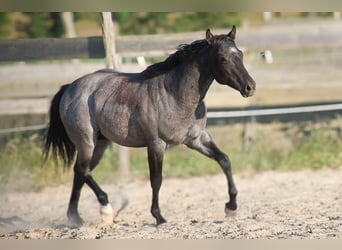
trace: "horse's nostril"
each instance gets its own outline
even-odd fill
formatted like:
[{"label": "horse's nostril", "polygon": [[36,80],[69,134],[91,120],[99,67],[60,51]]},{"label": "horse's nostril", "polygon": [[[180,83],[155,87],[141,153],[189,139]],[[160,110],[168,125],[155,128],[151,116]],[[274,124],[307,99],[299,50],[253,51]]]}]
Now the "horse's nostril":
[{"label": "horse's nostril", "polygon": [[246,92],[250,92],[251,90],[251,88],[248,84],[245,89],[246,89]]}]

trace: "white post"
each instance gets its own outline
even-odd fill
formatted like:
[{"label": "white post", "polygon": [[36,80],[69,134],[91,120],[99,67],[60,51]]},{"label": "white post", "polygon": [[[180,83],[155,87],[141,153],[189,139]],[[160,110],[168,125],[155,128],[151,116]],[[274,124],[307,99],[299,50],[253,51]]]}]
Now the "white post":
[{"label": "white post", "polygon": [[[65,36],[68,38],[74,38],[77,36],[75,27],[74,16],[73,12],[62,12],[61,14],[61,18],[64,26],[65,28]],[[79,63],[80,60],[75,58],[70,61],[74,63]]]},{"label": "white post", "polygon": [[263,12],[263,15],[264,21],[268,22],[271,21],[272,17],[272,12]]},{"label": "white post", "polygon": [[62,12],[61,16],[62,18],[63,23],[65,28],[66,33],[66,37],[68,38],[72,38],[76,37],[76,33],[74,21],[74,17],[73,12]]},{"label": "white post", "polygon": [[117,69],[118,65],[117,66],[116,53],[115,38],[113,21],[112,20],[111,12],[102,12],[102,22],[103,40],[105,49],[106,57],[106,67],[110,69]]},{"label": "white post", "polygon": [[[105,48],[106,56],[106,64],[107,68],[117,70],[120,62],[119,57],[116,53],[115,39],[115,35],[113,21],[111,12],[102,12],[102,18],[103,22],[102,23],[103,39]],[[129,176],[129,151],[127,147],[119,146],[118,154],[119,174],[121,178]]]},{"label": "white post", "polygon": [[335,20],[340,20],[341,16],[340,12],[333,12],[333,16]]}]

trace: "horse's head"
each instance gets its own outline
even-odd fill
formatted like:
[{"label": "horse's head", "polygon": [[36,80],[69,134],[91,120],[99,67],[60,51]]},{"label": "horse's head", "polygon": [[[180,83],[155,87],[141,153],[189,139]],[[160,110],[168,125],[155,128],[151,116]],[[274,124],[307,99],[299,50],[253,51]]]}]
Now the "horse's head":
[{"label": "horse's head", "polygon": [[236,29],[234,25],[232,29],[227,35],[221,35],[215,36],[211,33],[209,29],[206,32],[206,40],[212,47],[210,54],[209,62],[212,66],[213,74],[215,80],[221,84],[225,84],[239,91],[243,97],[247,97],[252,96],[254,92],[256,87],[256,83],[248,73],[243,64],[243,55],[242,51],[237,48],[234,41],[236,34]]}]

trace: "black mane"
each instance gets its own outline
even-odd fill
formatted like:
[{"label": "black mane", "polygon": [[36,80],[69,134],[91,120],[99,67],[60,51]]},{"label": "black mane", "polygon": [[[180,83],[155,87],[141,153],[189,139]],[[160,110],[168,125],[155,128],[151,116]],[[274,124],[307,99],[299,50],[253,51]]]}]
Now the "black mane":
[{"label": "black mane", "polygon": [[164,61],[153,64],[149,66],[143,71],[141,73],[144,77],[149,78],[151,78],[162,74],[172,69],[182,62],[191,60],[203,50],[209,46],[208,42],[204,39],[202,40],[197,40],[193,42],[190,44],[183,44],[179,45],[176,52],[172,54],[167,58]]}]

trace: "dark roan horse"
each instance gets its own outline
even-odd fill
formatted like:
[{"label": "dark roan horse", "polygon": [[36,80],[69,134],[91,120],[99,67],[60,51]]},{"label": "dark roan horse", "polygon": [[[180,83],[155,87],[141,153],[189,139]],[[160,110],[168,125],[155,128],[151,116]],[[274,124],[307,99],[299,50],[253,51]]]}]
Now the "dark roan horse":
[{"label": "dark roan horse", "polygon": [[240,92],[243,97],[252,96],[255,90],[255,82],[248,73],[243,64],[243,53],[235,46],[236,29],[234,25],[232,29],[228,34],[214,35],[207,29],[205,39],[195,41],[190,44],[180,45],[177,51],[163,61],[150,66],[140,73],[124,73],[111,70],[101,70],[84,76],[67,85],[62,86],[52,100],[50,110],[50,120],[45,143],[45,155],[47,156],[51,148],[54,157],[60,156],[66,165],[71,165],[77,151],[77,156],[74,168],[74,177],[72,191],[67,213],[69,220],[74,224],[82,224],[82,220],[78,212],[78,204],[82,187],[86,183],[94,192],[101,206],[102,215],[111,214],[112,210],[107,195],[94,180],[91,173],[99,162],[106,148],[111,141],[129,147],[147,147],[150,181],[152,189],[152,201],[151,212],[156,220],[157,225],[166,222],[161,214],[159,206],[159,192],[162,182],[162,170],[164,151],[174,145],[183,144],[217,161],[227,178],[229,199],[225,206],[225,211],[236,210],[237,206],[236,200],[237,190],[233,180],[229,158],[217,147],[209,134],[205,129],[206,123],[206,108],[203,101],[209,88],[214,80],[221,84],[230,86]]}]

